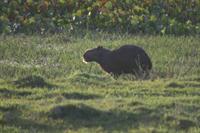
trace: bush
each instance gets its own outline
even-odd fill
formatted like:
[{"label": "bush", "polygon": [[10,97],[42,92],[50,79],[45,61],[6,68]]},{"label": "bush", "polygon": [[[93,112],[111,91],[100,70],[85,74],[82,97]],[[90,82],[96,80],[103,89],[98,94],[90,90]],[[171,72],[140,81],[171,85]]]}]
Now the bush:
[{"label": "bush", "polygon": [[0,32],[3,33],[20,33],[18,32],[31,33],[38,32],[42,34],[48,32],[52,32],[73,31],[77,29],[99,30],[104,31],[110,31],[114,32],[116,31],[132,33],[163,34],[175,34],[179,35],[184,34],[200,34],[200,0],[169,0],[163,0],[165,1],[157,0],[95,0],[97,1],[89,0],[85,1],[81,0],[2,0],[0,3]]}]

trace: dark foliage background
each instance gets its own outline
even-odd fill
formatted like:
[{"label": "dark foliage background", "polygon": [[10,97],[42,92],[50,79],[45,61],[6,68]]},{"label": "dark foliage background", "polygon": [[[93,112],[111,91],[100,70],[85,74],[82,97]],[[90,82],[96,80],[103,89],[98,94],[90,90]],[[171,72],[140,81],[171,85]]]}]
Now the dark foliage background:
[{"label": "dark foliage background", "polygon": [[42,34],[52,32],[74,31],[78,29],[98,30],[101,31],[137,33],[154,34],[172,34],[181,35],[200,34],[200,0],[0,0],[0,33],[33,33],[38,32]]}]

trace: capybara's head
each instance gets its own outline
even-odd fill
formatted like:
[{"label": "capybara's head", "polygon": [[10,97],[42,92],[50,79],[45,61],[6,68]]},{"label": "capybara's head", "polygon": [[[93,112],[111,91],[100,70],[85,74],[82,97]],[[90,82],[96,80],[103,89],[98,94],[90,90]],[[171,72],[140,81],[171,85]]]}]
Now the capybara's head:
[{"label": "capybara's head", "polygon": [[86,51],[83,56],[85,62],[89,62],[96,61],[98,62],[100,59],[103,52],[103,49],[105,49],[101,46],[96,47],[98,48],[91,49]]}]

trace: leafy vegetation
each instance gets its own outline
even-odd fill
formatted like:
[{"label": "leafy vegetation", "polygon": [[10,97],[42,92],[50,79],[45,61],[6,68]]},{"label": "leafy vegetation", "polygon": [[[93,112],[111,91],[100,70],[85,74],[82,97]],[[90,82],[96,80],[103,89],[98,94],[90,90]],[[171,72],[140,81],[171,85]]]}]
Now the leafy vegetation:
[{"label": "leafy vegetation", "polygon": [[[18,35],[12,36],[0,36],[0,132],[8,133],[12,132],[21,133],[37,132],[41,133],[48,132],[69,132],[73,133],[80,132],[90,133],[97,132],[136,132],[163,132],[200,133],[200,95],[199,91],[200,87],[200,54],[199,37],[149,36],[137,36],[101,33],[86,33],[75,35],[65,33],[54,35],[39,36],[35,35],[31,36]],[[111,49],[117,48],[125,43],[136,44],[144,48],[151,57],[153,64],[153,71],[149,80],[142,81],[138,81],[129,75],[124,75],[116,80],[109,75],[102,71],[98,65],[94,63],[86,64],[82,63],[82,55],[86,49],[96,47],[98,44]]]},{"label": "leafy vegetation", "polygon": [[178,34],[176,35],[185,34],[185,35],[192,34],[200,34],[200,4],[199,0],[162,0],[164,1],[156,0],[98,0],[94,1],[90,0],[85,1],[79,0],[2,0],[0,3],[0,33],[16,33],[20,32],[29,33],[29,34],[35,32],[43,34],[47,32],[57,32],[68,31],[73,32],[79,29],[86,29],[102,31],[109,31],[114,32],[118,31],[132,33],[162,34]]}]

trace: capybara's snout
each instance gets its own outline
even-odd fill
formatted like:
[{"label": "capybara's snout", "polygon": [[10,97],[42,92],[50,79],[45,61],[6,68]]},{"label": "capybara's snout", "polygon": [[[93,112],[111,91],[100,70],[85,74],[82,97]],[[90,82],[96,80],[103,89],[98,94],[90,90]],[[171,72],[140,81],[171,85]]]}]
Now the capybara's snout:
[{"label": "capybara's snout", "polygon": [[86,62],[90,62],[91,61],[90,57],[87,52],[83,55],[84,62],[85,61]]}]

